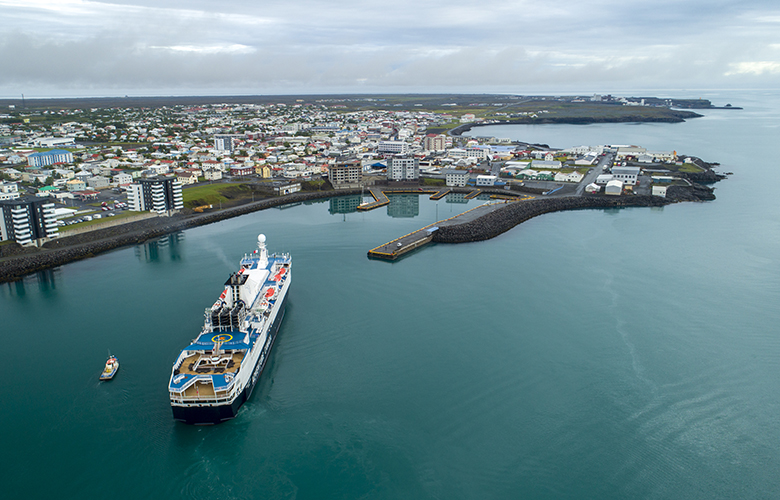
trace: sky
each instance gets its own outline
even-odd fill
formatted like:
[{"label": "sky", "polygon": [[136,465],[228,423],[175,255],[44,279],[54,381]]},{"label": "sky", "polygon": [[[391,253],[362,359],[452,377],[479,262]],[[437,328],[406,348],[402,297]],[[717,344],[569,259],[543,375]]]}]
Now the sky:
[{"label": "sky", "polygon": [[763,0],[732,1],[716,0],[496,0],[431,2],[427,1],[201,0],[0,0],[0,97],[108,96],[363,93],[612,93],[620,89],[780,89],[780,2]]}]

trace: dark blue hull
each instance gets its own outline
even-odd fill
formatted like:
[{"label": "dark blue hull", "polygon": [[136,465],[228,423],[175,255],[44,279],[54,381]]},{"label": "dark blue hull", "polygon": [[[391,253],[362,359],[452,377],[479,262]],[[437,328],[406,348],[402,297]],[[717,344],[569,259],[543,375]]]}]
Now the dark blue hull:
[{"label": "dark blue hull", "polygon": [[244,390],[231,404],[202,406],[178,406],[172,405],[173,418],[184,423],[196,425],[206,425],[217,424],[234,418],[245,401],[249,399],[257,382],[261,375],[268,360],[286,310],[286,304],[287,296],[285,296],[277,316],[269,331],[270,337],[258,359],[249,382]]}]

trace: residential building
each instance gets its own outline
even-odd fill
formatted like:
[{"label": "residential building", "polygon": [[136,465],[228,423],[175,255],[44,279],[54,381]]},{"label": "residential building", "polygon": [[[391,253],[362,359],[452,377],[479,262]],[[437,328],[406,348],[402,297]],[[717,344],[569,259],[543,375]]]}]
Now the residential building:
[{"label": "residential building", "polygon": [[132,210],[139,211],[151,211],[160,214],[182,209],[183,205],[181,184],[176,180],[169,178],[151,178],[147,179],[139,179],[138,183],[129,184],[127,191],[127,196],[128,204]]},{"label": "residential building", "polygon": [[448,187],[465,187],[468,181],[469,177],[469,172],[466,170],[444,170],[445,178],[445,182]]},{"label": "residential building", "polygon": [[230,175],[235,176],[246,176],[254,174],[254,167],[241,164],[239,165],[234,165],[230,166]]},{"label": "residential building", "polygon": [[58,163],[73,163],[73,156],[70,151],[59,149],[54,149],[49,151],[32,153],[27,157],[29,166],[36,167],[41,167],[51,165]]},{"label": "residential building", "polygon": [[18,190],[17,183],[13,182],[2,182],[0,185],[0,201],[5,200],[13,200],[19,198],[21,195]]},{"label": "residential building", "polygon": [[222,179],[222,171],[218,169],[204,168],[203,172],[206,180],[218,180]]},{"label": "residential building", "polygon": [[66,182],[66,188],[69,192],[82,191],[86,189],[86,184],[83,180],[77,179],[73,179]]},{"label": "residential building", "polygon": [[387,160],[387,181],[404,181],[417,180],[419,177],[419,159],[403,155],[395,155]]},{"label": "residential building", "polygon": [[427,134],[424,140],[424,149],[428,151],[444,151],[446,148],[446,137],[442,134]]},{"label": "residential building", "polygon": [[58,233],[58,225],[54,211],[55,204],[45,199],[36,197],[29,197],[0,201],[0,241],[12,240],[22,245],[39,245],[49,239],[57,237]]},{"label": "residential building", "polygon": [[101,176],[94,176],[87,179],[87,186],[95,190],[108,188],[110,183],[109,179],[105,177]]},{"label": "residential building", "polygon": [[218,151],[233,151],[234,147],[233,141],[233,137],[230,135],[214,135],[214,148]]},{"label": "residential building", "polygon": [[403,141],[383,141],[379,143],[377,148],[377,152],[381,154],[404,154],[408,153],[409,149],[409,144]]},{"label": "residential building", "polygon": [[120,173],[113,176],[113,182],[118,185],[124,185],[132,183],[133,179],[133,178],[131,174],[124,173]]},{"label": "residential building", "polygon": [[194,184],[198,182],[198,177],[196,173],[192,172],[185,171],[177,175],[177,180],[183,185],[189,185]]},{"label": "residential building", "polygon": [[334,189],[340,189],[360,187],[362,180],[362,167],[358,160],[340,161],[329,167],[329,180]]},{"label": "residential building", "polygon": [[493,175],[478,175],[476,179],[476,186],[494,186],[497,179],[497,177]]}]

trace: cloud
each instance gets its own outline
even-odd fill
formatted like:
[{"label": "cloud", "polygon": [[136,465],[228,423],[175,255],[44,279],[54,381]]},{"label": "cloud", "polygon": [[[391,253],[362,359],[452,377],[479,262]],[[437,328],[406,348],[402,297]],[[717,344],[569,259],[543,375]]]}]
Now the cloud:
[{"label": "cloud", "polygon": [[778,11],[771,2],[755,0],[737,6],[727,1],[636,1],[598,0],[584,3],[572,0],[472,1],[453,0],[445,4],[346,0],[336,3],[306,0],[296,2],[227,0],[219,1],[186,0],[0,0],[0,15],[5,20],[0,29],[0,95],[43,89],[49,94],[60,89],[144,91],[163,88],[173,94],[194,88],[223,93],[236,89],[253,92],[402,91],[423,89],[521,92],[529,86],[609,88],[652,85],[719,86],[740,79],[740,84],[777,82]]},{"label": "cloud", "polygon": [[759,75],[768,74],[780,74],[780,62],[774,61],[751,61],[749,62],[741,62],[730,65],[734,69],[724,74],[727,76],[745,74]]}]

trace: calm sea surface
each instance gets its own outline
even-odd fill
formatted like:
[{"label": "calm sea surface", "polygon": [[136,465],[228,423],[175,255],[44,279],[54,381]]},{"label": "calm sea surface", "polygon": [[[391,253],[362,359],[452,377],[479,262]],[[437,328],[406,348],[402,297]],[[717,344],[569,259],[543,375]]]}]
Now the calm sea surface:
[{"label": "calm sea surface", "polygon": [[[475,205],[406,197],[370,213],[340,213],[348,203],[323,202],[255,213],[106,254],[0,286],[1,356],[0,475],[4,498],[439,498],[443,499],[506,498],[776,498],[780,496],[780,229],[777,142],[780,132],[780,93],[695,95],[746,108],[742,111],[706,111],[706,117],[680,124],[504,126],[475,129],[471,133],[565,146],[628,143],[697,155],[735,174],[717,185],[717,201],[664,207],[555,213],[535,218],[492,240],[473,244],[431,246],[394,264],[366,259],[372,247]],[[287,314],[269,365],[254,394],[235,420],[218,426],[194,427],[173,422],[166,392],[172,361],[201,328],[203,311],[220,292],[225,278],[261,232],[267,234],[269,249],[293,253],[294,276]],[[120,357],[121,371],[110,384],[97,381],[108,350]]]}]

